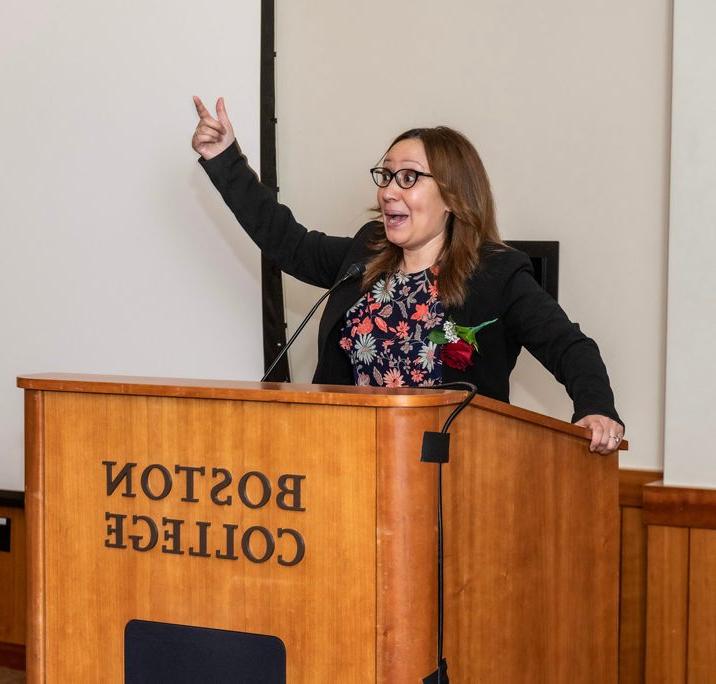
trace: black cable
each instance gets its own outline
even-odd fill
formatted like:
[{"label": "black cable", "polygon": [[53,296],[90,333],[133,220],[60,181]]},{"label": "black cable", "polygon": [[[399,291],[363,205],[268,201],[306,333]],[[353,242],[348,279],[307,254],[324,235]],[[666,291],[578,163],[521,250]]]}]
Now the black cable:
[{"label": "black cable", "polygon": [[[438,529],[437,548],[437,569],[438,573],[437,586],[438,629],[437,636],[437,684],[442,684],[443,641],[444,629],[444,547],[443,512],[442,463],[438,463],[437,508],[437,525]],[[446,435],[450,426],[455,419],[471,402],[477,394],[477,386],[467,382],[453,382],[440,385],[440,388],[467,388],[468,393],[465,399],[453,410],[445,421],[440,432]]]},{"label": "black cable", "polygon": [[441,431],[444,434],[448,432],[450,426],[454,420],[465,407],[470,404],[478,392],[477,387],[471,383],[459,381],[457,382],[446,383],[439,386],[441,388],[467,388],[468,395],[451,413],[446,420]]},{"label": "black cable", "polygon": [[442,463],[438,463],[438,468],[437,521],[438,530],[437,549],[437,566],[438,578],[437,591],[438,613],[437,650],[437,683],[441,684],[442,678],[443,644],[444,622],[444,569],[443,546],[444,542],[443,533],[442,470]]}]

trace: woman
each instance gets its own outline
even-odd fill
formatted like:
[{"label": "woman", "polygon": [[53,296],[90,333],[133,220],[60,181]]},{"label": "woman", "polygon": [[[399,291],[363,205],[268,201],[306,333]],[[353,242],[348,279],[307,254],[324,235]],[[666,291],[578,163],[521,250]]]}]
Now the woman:
[{"label": "woman", "polygon": [[367,264],[363,280],[346,282],[329,298],[320,323],[318,363],[313,382],[334,384],[431,385],[462,380],[474,383],[481,394],[505,401],[509,400],[509,376],[523,345],[564,384],[574,403],[573,421],[592,430],[591,450],[606,454],[616,449],[623,436],[623,426],[616,411],[608,377],[596,344],[571,323],[558,304],[537,285],[527,256],[502,244],[499,236],[488,178],[476,150],[462,135],[446,127],[410,130],[394,140],[380,165],[371,171],[376,186],[380,220],[368,223],[352,238],[332,237],[316,231],[307,231],[256,177],[238,148],[222,97],[217,102],[215,118],[197,97],[193,98],[200,119],[191,142],[209,176],[245,230],[264,252],[286,272],[310,284],[329,288],[356,262]]}]

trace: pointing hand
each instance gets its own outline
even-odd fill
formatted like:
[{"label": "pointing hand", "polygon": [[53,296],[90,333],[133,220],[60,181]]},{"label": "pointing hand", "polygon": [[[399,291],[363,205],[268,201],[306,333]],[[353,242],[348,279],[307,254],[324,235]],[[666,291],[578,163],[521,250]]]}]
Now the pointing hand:
[{"label": "pointing hand", "polygon": [[218,99],[216,105],[216,117],[212,116],[199,97],[195,96],[193,98],[199,120],[192,139],[192,148],[205,159],[208,160],[218,155],[230,146],[235,140],[233,128],[227,114],[223,98]]}]

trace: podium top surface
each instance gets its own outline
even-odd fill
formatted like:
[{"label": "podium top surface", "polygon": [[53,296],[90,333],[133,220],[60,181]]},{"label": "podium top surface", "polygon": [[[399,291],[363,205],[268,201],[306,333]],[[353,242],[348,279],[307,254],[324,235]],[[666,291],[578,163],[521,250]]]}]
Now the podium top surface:
[{"label": "podium top surface", "polygon": [[[45,373],[18,376],[17,386],[26,390],[189,398],[350,406],[397,408],[418,408],[452,406],[459,404],[465,396],[465,392],[438,388],[383,388],[351,386],[218,380],[59,373]],[[584,428],[494,399],[477,395],[472,401],[471,406],[587,439],[591,432]],[[619,450],[629,448],[625,440]]]},{"label": "podium top surface", "polygon": [[242,381],[210,379],[145,377],[110,375],[54,373],[18,376],[17,382],[18,387],[29,390],[133,395],[276,402],[377,407],[431,407],[457,405],[464,396],[463,392],[438,388],[383,388],[331,385]]}]

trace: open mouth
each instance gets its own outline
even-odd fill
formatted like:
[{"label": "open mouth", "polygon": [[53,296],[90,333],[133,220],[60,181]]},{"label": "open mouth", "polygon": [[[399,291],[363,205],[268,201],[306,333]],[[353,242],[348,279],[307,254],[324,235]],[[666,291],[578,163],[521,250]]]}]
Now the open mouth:
[{"label": "open mouth", "polygon": [[404,223],[407,219],[409,215],[395,212],[384,212],[385,222],[387,226],[393,228],[398,227]]}]

